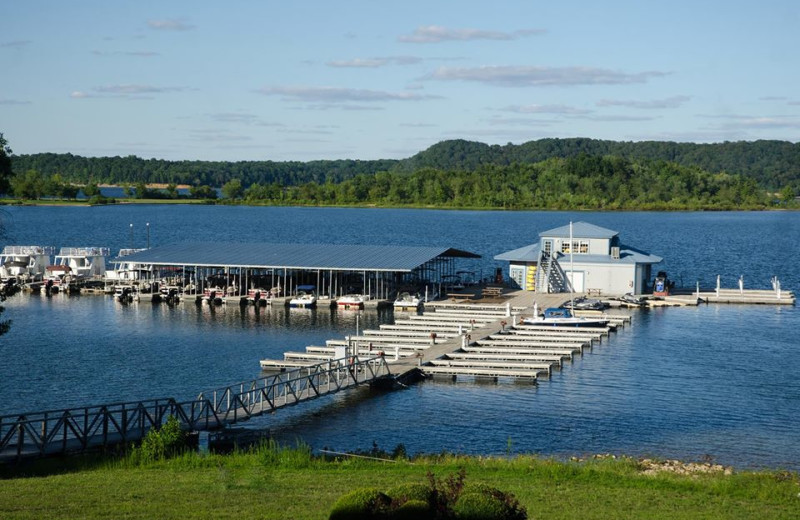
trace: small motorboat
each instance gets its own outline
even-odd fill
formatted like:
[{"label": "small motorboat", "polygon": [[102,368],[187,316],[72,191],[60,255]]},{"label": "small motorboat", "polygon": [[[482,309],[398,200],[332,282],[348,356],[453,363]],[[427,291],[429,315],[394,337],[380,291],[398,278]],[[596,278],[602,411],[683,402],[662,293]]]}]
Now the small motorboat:
[{"label": "small motorboat", "polygon": [[408,292],[402,292],[394,302],[394,310],[417,310],[421,304],[421,300],[418,296],[409,294]]},{"label": "small motorboat", "polygon": [[640,307],[646,305],[646,300],[644,297],[640,297],[636,296],[632,293],[626,293],[618,299],[624,305],[630,307]]},{"label": "small motorboat", "polygon": [[134,301],[134,297],[135,289],[132,285],[117,285],[114,289],[114,299],[118,302],[125,304],[130,303]]},{"label": "small motorboat", "polygon": [[525,325],[538,325],[557,326],[580,327],[606,327],[609,321],[608,319],[591,317],[575,317],[570,309],[562,308],[547,308],[542,316],[537,315],[532,317],[524,318],[521,323]]},{"label": "small motorboat", "polygon": [[316,306],[317,302],[316,296],[312,293],[306,293],[300,290],[296,296],[289,300],[289,307],[300,308],[312,308]]},{"label": "small motorboat", "polygon": [[596,299],[592,299],[585,297],[580,297],[573,300],[569,300],[563,303],[560,307],[575,310],[605,310],[608,306],[606,303]]},{"label": "small motorboat", "polygon": [[265,306],[271,303],[271,292],[265,289],[253,288],[254,289],[249,289],[246,297],[247,303],[256,306]]},{"label": "small motorboat", "polygon": [[206,303],[210,305],[220,305],[223,303],[224,291],[219,287],[214,287],[212,288],[206,288],[203,293],[200,300],[201,302]]},{"label": "small motorboat", "polygon": [[337,307],[340,309],[363,309],[365,300],[364,296],[360,294],[347,294],[337,299]]}]

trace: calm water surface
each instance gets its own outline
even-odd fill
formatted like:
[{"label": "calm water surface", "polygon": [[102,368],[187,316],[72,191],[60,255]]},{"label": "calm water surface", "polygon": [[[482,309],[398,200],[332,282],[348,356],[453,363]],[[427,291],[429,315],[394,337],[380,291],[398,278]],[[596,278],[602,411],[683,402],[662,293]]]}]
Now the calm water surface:
[{"label": "calm water surface", "polygon": [[[796,307],[712,306],[659,309],[635,313],[633,324],[537,386],[518,382],[428,381],[397,392],[351,391],[251,422],[250,426],[267,428],[286,442],[300,437],[316,448],[369,449],[374,442],[388,450],[402,442],[410,452],[455,451],[469,453],[531,452],[556,456],[608,452],[696,459],[709,455],[721,462],[742,467],[782,467],[800,470],[800,385],[798,381],[800,313]],[[484,259],[466,267],[488,275],[496,265],[493,255],[537,241],[538,232],[579,219],[619,231],[623,242],[666,258],[662,265],[679,284],[713,286],[718,273],[729,288],[744,274],[746,287],[770,288],[770,277],[778,274],[785,289],[800,290],[800,213],[635,213],[481,212],[404,210],[155,206],[85,207],[8,207],[1,216],[6,228],[0,244],[130,247],[133,223],[133,246],[144,247],[146,223],[150,223],[151,245],[197,240],[452,246],[479,253]],[[116,304],[108,297],[90,296],[42,298],[23,294],[7,301],[5,317],[13,320],[12,332],[0,338],[0,414],[105,402],[160,397],[193,398],[200,392],[259,375],[258,361],[355,331],[355,313],[323,310],[208,308]],[[392,313],[364,312],[361,326],[374,327],[393,320]]]}]

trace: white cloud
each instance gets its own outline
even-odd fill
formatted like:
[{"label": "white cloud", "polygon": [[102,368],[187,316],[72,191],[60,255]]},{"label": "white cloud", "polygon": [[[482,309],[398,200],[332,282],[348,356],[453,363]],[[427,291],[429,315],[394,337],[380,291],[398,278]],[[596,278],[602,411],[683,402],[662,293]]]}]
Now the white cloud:
[{"label": "white cloud", "polygon": [[110,85],[97,87],[93,88],[93,91],[106,94],[124,95],[122,96],[160,93],[177,92],[188,90],[186,87],[159,87],[151,85],[133,84],[119,84],[117,85]]},{"label": "white cloud", "polygon": [[358,58],[350,60],[338,60],[327,62],[326,65],[339,68],[376,68],[388,65],[410,65],[422,62],[422,58],[411,56],[388,56],[386,57],[362,58]]},{"label": "white cloud", "polygon": [[594,115],[582,116],[582,118],[589,120],[603,122],[632,122],[651,121],[657,119],[656,117],[646,116],[615,115]]},{"label": "white cloud", "polygon": [[70,97],[74,99],[80,99],[98,97],[100,97],[94,94],[93,94],[83,91],[74,91],[70,93]]},{"label": "white cloud", "polygon": [[158,30],[177,31],[185,31],[194,29],[195,26],[187,23],[182,19],[151,19],[147,21],[147,26],[152,29]]},{"label": "white cloud", "polygon": [[207,114],[214,121],[224,123],[231,123],[248,125],[252,126],[273,127],[285,127],[285,125],[281,123],[267,122],[263,121],[260,117],[254,114],[241,112],[222,112],[218,113]]},{"label": "white cloud", "polygon": [[292,101],[318,102],[330,104],[357,102],[416,101],[437,98],[437,96],[422,95],[406,92],[397,93],[384,91],[334,87],[285,86],[278,86],[274,87],[263,87],[256,92],[266,95],[278,95]]},{"label": "white cloud", "polygon": [[541,34],[547,31],[539,29],[527,29],[510,32],[492,31],[473,29],[450,29],[442,26],[431,25],[417,27],[411,35],[405,35],[398,37],[398,41],[406,43],[438,43],[446,41],[498,40],[513,40],[524,37]]},{"label": "white cloud", "polygon": [[560,122],[561,121],[550,119],[522,118],[503,118],[498,117],[487,120],[488,124],[494,126],[549,126]]},{"label": "white cloud", "polygon": [[593,85],[603,84],[612,85],[642,83],[647,82],[650,78],[666,76],[665,72],[651,71],[635,73],[628,73],[606,69],[587,67],[546,67],[524,66],[485,66],[472,68],[440,67],[425,79],[471,81],[498,86],[513,87]]},{"label": "white cloud", "polygon": [[691,96],[679,95],[667,98],[647,101],[637,100],[617,100],[605,99],[595,102],[597,106],[605,107],[610,106],[617,106],[641,109],[665,109],[678,108],[691,99]]},{"label": "white cloud", "polygon": [[154,57],[162,55],[158,52],[152,51],[103,51],[95,50],[91,53],[98,56],[123,56],[146,57]]},{"label": "white cloud", "polygon": [[532,105],[512,105],[504,108],[503,110],[522,114],[552,114],[575,115],[580,115],[592,113],[593,111],[565,105],[558,104],[546,105],[530,104]]},{"label": "white cloud", "polygon": [[152,95],[157,94],[186,91],[191,89],[184,87],[159,87],[151,85],[135,84],[122,84],[118,85],[110,85],[94,87],[89,91],[77,90],[70,93],[70,97],[74,99],[103,98],[121,98],[133,100],[153,99]]}]

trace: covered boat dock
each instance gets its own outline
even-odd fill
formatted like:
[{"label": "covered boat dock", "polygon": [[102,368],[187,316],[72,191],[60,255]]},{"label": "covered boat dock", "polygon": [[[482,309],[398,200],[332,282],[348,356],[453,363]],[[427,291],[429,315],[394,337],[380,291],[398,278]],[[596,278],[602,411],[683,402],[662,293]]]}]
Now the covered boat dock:
[{"label": "covered boat dock", "polygon": [[334,299],[345,294],[360,293],[371,299],[385,300],[393,297],[400,291],[416,290],[422,293],[427,290],[436,292],[443,281],[457,272],[456,261],[464,259],[478,259],[481,255],[453,248],[380,245],[335,245],[204,242],[187,242],[156,247],[117,258],[112,261],[152,267],[154,277],[171,285],[180,286],[183,294],[200,294],[209,287],[221,288],[229,295],[245,295],[251,289],[269,290],[274,297],[287,297],[302,291],[308,292],[310,285],[320,298]]}]

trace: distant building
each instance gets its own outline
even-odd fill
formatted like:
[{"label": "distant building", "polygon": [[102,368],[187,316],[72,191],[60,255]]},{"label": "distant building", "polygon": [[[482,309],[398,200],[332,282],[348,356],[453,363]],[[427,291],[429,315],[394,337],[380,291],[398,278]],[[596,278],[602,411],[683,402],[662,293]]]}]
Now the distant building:
[{"label": "distant building", "polygon": [[494,256],[495,260],[510,261],[509,276],[513,284],[528,291],[547,292],[567,292],[586,293],[592,295],[620,295],[631,292],[638,294],[650,292],[652,279],[652,265],[661,262],[662,258],[622,244],[618,232],[583,222],[572,223],[572,244],[570,244],[570,225],[541,232],[539,242]]}]

